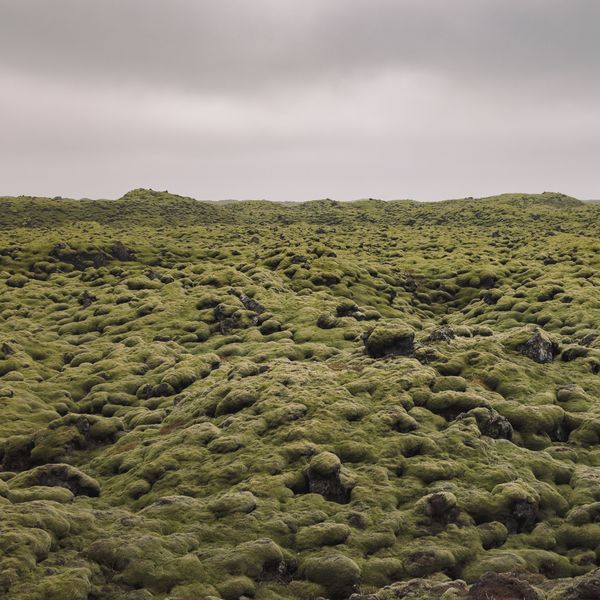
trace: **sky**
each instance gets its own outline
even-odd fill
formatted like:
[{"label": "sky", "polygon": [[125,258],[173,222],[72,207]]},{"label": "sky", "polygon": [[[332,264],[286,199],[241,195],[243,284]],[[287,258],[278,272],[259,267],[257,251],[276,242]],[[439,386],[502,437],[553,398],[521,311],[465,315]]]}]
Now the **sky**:
[{"label": "sky", "polygon": [[306,200],[326,197],[341,200],[365,198],[433,200],[511,192],[560,191],[583,199],[600,198],[600,0],[0,0],[0,194],[116,198],[133,188],[143,187],[206,199]]}]

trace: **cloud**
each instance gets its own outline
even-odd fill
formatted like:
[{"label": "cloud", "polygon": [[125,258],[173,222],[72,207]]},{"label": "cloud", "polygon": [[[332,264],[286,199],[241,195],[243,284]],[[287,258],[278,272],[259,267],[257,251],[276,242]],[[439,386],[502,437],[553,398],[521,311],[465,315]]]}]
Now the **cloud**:
[{"label": "cloud", "polygon": [[349,73],[399,67],[504,78],[596,75],[600,64],[597,25],[600,15],[600,5],[594,0],[427,0],[306,0],[254,0],[248,3],[237,0],[171,0],[167,3],[156,0],[52,0],[2,0],[0,27],[0,62],[5,68],[36,72],[43,75],[142,84],[153,86],[167,85],[200,91],[269,85],[295,79],[303,82],[314,77],[345,77]]},{"label": "cloud", "polygon": [[4,141],[0,148],[1,193],[33,193],[110,196],[140,184],[205,197],[266,197],[291,200],[326,196],[351,198],[360,196],[436,198],[520,189],[557,189],[584,196],[596,195],[596,169],[600,148],[600,42],[597,33],[600,4],[594,0],[367,0],[255,0],[251,2],[191,0],[52,0],[0,0],[0,123]]}]

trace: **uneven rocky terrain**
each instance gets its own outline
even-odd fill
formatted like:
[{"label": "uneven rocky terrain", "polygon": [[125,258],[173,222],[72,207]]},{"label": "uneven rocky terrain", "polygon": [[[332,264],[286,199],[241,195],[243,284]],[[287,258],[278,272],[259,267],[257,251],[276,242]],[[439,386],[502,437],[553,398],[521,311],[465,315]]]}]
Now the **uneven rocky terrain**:
[{"label": "uneven rocky terrain", "polygon": [[0,597],[18,600],[187,600],[200,599],[313,600],[418,600],[598,600],[600,590],[600,207],[558,194],[514,195],[426,204],[411,202],[212,203],[137,189],[116,202],[22,197],[0,199]]}]

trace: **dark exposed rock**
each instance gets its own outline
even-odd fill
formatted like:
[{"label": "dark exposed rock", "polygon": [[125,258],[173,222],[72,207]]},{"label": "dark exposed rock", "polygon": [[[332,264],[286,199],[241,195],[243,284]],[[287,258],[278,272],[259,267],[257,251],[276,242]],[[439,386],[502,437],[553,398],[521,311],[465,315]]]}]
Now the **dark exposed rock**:
[{"label": "dark exposed rock", "polygon": [[152,387],[152,397],[162,397],[174,395],[176,393],[174,389],[170,384],[165,382],[162,382]]},{"label": "dark exposed rock", "polygon": [[[444,597],[448,597],[447,592],[451,591],[449,597],[458,600],[466,599],[468,591],[467,584],[461,580],[442,582],[425,579],[413,579],[405,582],[395,583],[384,589],[390,594],[385,597],[396,600],[422,600],[426,598],[429,600],[439,600]],[[374,598],[379,599],[378,594]]]},{"label": "dark exposed rock", "polygon": [[265,307],[263,306],[257,301],[243,293],[239,293],[238,297],[239,299],[246,309],[259,314],[265,311]]},{"label": "dark exposed rock", "polygon": [[78,270],[84,270],[89,267],[94,267],[96,268],[107,265],[110,259],[110,255],[100,249],[87,251],[81,251],[72,249],[68,244],[62,242],[55,245],[49,253],[50,256],[72,265]]},{"label": "dark exposed rock", "polygon": [[443,355],[434,348],[424,347],[420,347],[415,349],[414,354],[415,358],[422,364],[429,364],[443,359]]},{"label": "dark exposed rock", "polygon": [[227,317],[219,321],[219,329],[222,334],[226,334],[232,331],[237,328],[238,328],[239,324],[239,320],[233,317]]},{"label": "dark exposed rock", "polygon": [[557,442],[563,443],[568,441],[569,435],[571,430],[565,422],[563,422],[556,424],[549,433],[549,436],[552,441]]},{"label": "dark exposed rock", "polygon": [[91,294],[86,290],[81,294],[81,295],[78,300],[79,304],[80,304],[85,308],[89,307],[93,302],[97,301],[97,297],[95,295]]},{"label": "dark exposed rock", "polygon": [[297,561],[292,558],[287,558],[282,560],[278,560],[268,561],[264,564],[261,572],[257,578],[257,581],[262,582],[270,582],[285,586],[291,582],[298,568]]},{"label": "dark exposed rock", "polygon": [[451,327],[447,325],[443,325],[436,329],[428,336],[427,341],[436,341],[449,342],[455,338],[455,334]]},{"label": "dark exposed rock", "polygon": [[349,481],[342,481],[341,472],[341,464],[337,456],[329,452],[322,452],[314,457],[311,462],[307,471],[308,492],[322,495],[325,499],[342,504],[346,504],[350,501],[351,485]]},{"label": "dark exposed rock", "polygon": [[321,495],[327,500],[341,504],[345,504],[349,502],[349,489],[342,485],[338,475],[323,476],[314,474],[309,471],[308,476],[308,485],[310,493],[316,493]]},{"label": "dark exposed rock", "polygon": [[339,317],[343,317],[352,316],[359,311],[359,307],[353,302],[341,302],[336,308],[336,315]]},{"label": "dark exposed rock", "polygon": [[161,278],[160,273],[152,269],[149,269],[145,271],[146,278],[147,276],[151,281],[155,281]]},{"label": "dark exposed rock", "polygon": [[585,575],[576,583],[567,588],[564,596],[565,600],[598,600],[600,597],[600,569],[596,569]]},{"label": "dark exposed rock", "polygon": [[427,496],[423,499],[425,503],[425,510],[428,515],[434,518],[440,518],[447,519],[452,512],[456,509],[456,498],[450,493],[437,492]]},{"label": "dark exposed rock", "polygon": [[0,358],[5,359],[14,354],[14,351],[12,347],[7,343],[3,343],[0,347]]},{"label": "dark exposed rock", "polygon": [[132,261],[136,259],[135,253],[121,242],[117,242],[105,250],[101,248],[90,249],[86,250],[78,250],[71,248],[66,242],[62,242],[55,245],[50,251],[49,256],[51,257],[73,265],[77,270],[83,270],[92,266],[96,268],[107,265],[113,259],[121,261]]},{"label": "dark exposed rock", "polygon": [[460,511],[457,505],[456,497],[452,493],[446,492],[437,492],[428,495],[422,498],[417,505],[418,512],[424,516],[417,521],[418,526],[426,527],[433,535],[439,533],[445,529],[447,525],[458,522],[460,515]]},{"label": "dark exposed rock", "polygon": [[88,436],[90,429],[90,423],[88,419],[83,416],[77,418],[74,424],[81,435]]},{"label": "dark exposed rock", "polygon": [[517,346],[517,350],[523,355],[539,363],[547,363],[552,362],[554,358],[559,352],[559,348],[557,344],[551,340],[538,329],[537,329],[528,340]]},{"label": "dark exposed rock", "polygon": [[31,451],[34,447],[34,441],[32,435],[23,435],[19,436],[13,436],[8,440],[8,444],[5,445],[2,465],[5,470],[18,471],[31,467]]},{"label": "dark exposed rock", "polygon": [[495,409],[479,407],[457,416],[457,421],[469,417],[474,417],[476,421],[481,434],[496,439],[503,439],[512,440],[513,428],[507,418],[501,415]]},{"label": "dark exposed rock", "polygon": [[274,319],[269,319],[262,323],[259,329],[263,335],[269,335],[276,332],[281,331],[281,324]]},{"label": "dark exposed rock", "polygon": [[118,240],[110,249],[110,254],[117,260],[126,262],[135,260],[136,256],[135,252]]},{"label": "dark exposed rock", "polygon": [[324,329],[331,329],[335,328],[338,322],[335,316],[329,313],[322,313],[318,318],[316,323],[319,328]]},{"label": "dark exposed rock", "polygon": [[142,399],[148,399],[153,397],[153,386],[150,384],[142,384],[138,389],[136,393],[137,398]]},{"label": "dark exposed rock", "polygon": [[542,600],[542,596],[527,582],[519,579],[515,575],[507,573],[498,573],[488,572],[479,578],[471,587],[467,596],[468,600]]},{"label": "dark exposed rock", "polygon": [[569,362],[574,360],[578,358],[585,357],[589,354],[589,349],[583,346],[574,345],[567,348],[561,353],[561,360],[565,362]]},{"label": "dark exposed rock", "polygon": [[364,529],[367,525],[367,521],[362,513],[357,512],[353,512],[348,515],[347,520],[350,525],[359,529]]},{"label": "dark exposed rock", "polygon": [[290,259],[290,263],[293,264],[300,264],[307,263],[308,261],[308,257],[304,255],[293,255]]},{"label": "dark exposed rock", "polygon": [[339,283],[340,283],[341,279],[339,276],[333,273],[321,273],[313,276],[311,280],[315,285],[322,286],[326,286],[330,287]]},{"label": "dark exposed rock", "polygon": [[492,292],[487,292],[483,294],[482,298],[483,302],[489,305],[493,305],[497,303],[499,298],[497,294],[495,294]]},{"label": "dark exposed rock", "polygon": [[537,521],[539,509],[536,503],[525,500],[516,500],[512,505],[509,518],[506,523],[507,528],[510,533],[528,533],[532,531]]},{"label": "dark exposed rock", "polygon": [[409,292],[415,292],[418,286],[416,281],[413,279],[408,279],[401,283],[402,288],[406,291]]},{"label": "dark exposed rock", "polygon": [[488,289],[494,287],[496,283],[497,279],[495,275],[486,273],[481,276],[480,279],[479,287],[481,288]]},{"label": "dark exposed rock", "polygon": [[589,346],[598,338],[598,334],[591,333],[586,335],[579,340],[579,342],[581,346]]}]

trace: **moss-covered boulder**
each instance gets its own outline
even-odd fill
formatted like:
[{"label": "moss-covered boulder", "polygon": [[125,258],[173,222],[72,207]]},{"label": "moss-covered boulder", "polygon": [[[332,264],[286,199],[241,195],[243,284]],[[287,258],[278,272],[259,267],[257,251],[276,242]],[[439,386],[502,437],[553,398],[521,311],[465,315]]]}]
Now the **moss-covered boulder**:
[{"label": "moss-covered boulder", "polygon": [[356,590],[361,578],[361,571],[357,564],[350,558],[341,554],[323,554],[325,555],[309,558],[302,563],[300,567],[301,574],[309,580],[319,584],[330,597],[334,600],[341,600],[348,597]]},{"label": "moss-covered boulder", "polygon": [[548,363],[553,361],[555,356],[560,352],[559,345],[540,330],[536,329],[531,336],[516,345],[516,349],[523,355],[538,363]]},{"label": "moss-covered boulder", "polygon": [[363,339],[366,351],[368,355],[374,358],[381,358],[387,356],[407,356],[413,353],[414,347],[414,330],[408,326],[398,323],[389,323],[375,326],[375,328],[366,334]]},{"label": "moss-covered boulder", "polygon": [[64,487],[71,491],[74,495],[82,495],[96,497],[100,495],[100,485],[96,480],[78,469],[70,465],[57,463],[58,464],[49,464],[40,466],[24,472],[11,479],[10,484],[12,488],[20,488],[32,486],[57,486]]}]

